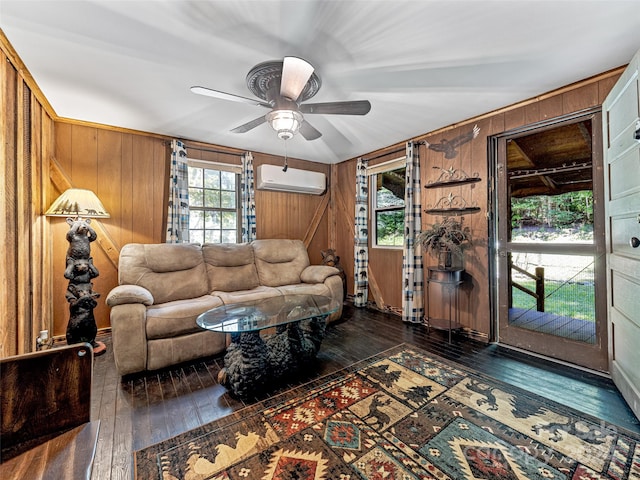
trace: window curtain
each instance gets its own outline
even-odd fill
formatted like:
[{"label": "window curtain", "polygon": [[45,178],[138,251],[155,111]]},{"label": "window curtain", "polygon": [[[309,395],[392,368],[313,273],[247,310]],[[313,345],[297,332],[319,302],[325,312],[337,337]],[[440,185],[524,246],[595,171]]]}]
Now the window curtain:
[{"label": "window curtain", "polygon": [[354,307],[362,307],[366,306],[368,298],[368,204],[368,186],[367,167],[368,163],[366,159],[359,158],[357,161],[356,172],[355,226],[354,249]]},{"label": "window curtain", "polygon": [[241,189],[242,213],[242,242],[247,243],[255,240],[256,236],[255,203],[254,171],[253,164],[253,157],[251,152],[246,152],[242,157]]},{"label": "window curtain", "polygon": [[166,243],[182,243],[189,242],[189,207],[188,184],[188,175],[187,152],[184,143],[175,139],[171,143],[171,159],[169,183],[168,213],[167,226]]},{"label": "window curtain", "polygon": [[416,236],[421,232],[421,191],[419,157],[417,149],[413,142],[407,142],[406,149],[406,166],[405,213],[404,221],[405,225],[402,272],[403,284],[403,299],[402,320],[411,323],[422,323],[424,315],[424,293],[423,260],[420,246],[415,243]]}]

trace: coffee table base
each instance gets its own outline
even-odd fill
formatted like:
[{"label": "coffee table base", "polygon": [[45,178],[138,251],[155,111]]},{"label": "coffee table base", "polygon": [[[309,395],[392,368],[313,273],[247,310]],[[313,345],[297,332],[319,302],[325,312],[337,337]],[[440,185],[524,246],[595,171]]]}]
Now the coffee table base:
[{"label": "coffee table base", "polygon": [[326,317],[322,316],[291,323],[277,327],[275,335],[261,336],[259,331],[253,331],[231,334],[231,343],[224,358],[225,366],[218,378],[224,384],[236,395],[240,397],[258,396],[283,379],[299,373],[302,368],[315,358],[323,340],[326,326]]}]

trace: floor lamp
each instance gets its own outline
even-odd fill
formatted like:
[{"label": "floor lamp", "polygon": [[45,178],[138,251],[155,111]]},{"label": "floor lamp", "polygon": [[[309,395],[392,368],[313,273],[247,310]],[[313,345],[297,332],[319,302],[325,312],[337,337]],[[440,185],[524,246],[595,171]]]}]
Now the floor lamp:
[{"label": "floor lamp", "polygon": [[66,333],[66,339],[68,344],[87,342],[93,346],[94,355],[99,355],[107,351],[104,343],[96,341],[97,329],[93,310],[97,305],[96,299],[101,295],[92,289],[93,285],[91,280],[100,275],[91,258],[90,243],[96,240],[97,234],[90,224],[92,218],[109,218],[110,216],[96,195],[90,190],[72,188],[67,190],[55,200],[45,214],[46,216],[67,217],[67,222],[70,227],[66,235],[69,245],[66,256],[66,265],[64,276],[69,282],[65,297],[69,304],[70,315]]}]

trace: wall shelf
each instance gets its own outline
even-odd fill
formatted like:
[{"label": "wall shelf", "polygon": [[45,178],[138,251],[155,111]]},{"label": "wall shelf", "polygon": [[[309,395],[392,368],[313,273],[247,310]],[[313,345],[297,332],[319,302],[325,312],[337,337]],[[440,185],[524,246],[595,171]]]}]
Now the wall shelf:
[{"label": "wall shelf", "polygon": [[460,169],[455,169],[451,167],[448,169],[444,169],[435,166],[432,168],[441,170],[440,176],[435,180],[427,184],[424,188],[430,189],[431,188],[438,188],[479,182],[481,180],[477,172],[470,176]]},{"label": "wall shelf", "polygon": [[479,182],[481,179],[478,177],[473,177],[471,178],[463,179],[459,179],[447,181],[440,181],[431,183],[423,187],[427,189],[434,188],[439,188],[449,186],[461,185],[471,183]]},{"label": "wall shelf", "polygon": [[434,215],[457,216],[479,212],[481,209],[476,205],[469,205],[466,200],[461,197],[450,192],[447,196],[441,197],[434,205],[430,205],[425,209],[425,213]]},{"label": "wall shelf", "polygon": [[426,209],[425,213],[433,215],[458,216],[480,212],[480,207],[467,207],[465,208],[458,208]]}]

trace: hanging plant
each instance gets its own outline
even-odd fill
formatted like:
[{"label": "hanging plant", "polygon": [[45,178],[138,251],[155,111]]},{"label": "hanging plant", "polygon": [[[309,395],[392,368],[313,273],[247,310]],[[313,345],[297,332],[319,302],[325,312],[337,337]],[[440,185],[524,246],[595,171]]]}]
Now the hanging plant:
[{"label": "hanging plant", "polygon": [[454,217],[444,217],[442,221],[435,223],[429,228],[419,233],[416,237],[416,241],[422,245],[423,250],[427,252],[433,257],[439,259],[438,267],[447,269],[453,267],[454,257],[455,256],[462,260],[463,250],[471,245],[472,238],[470,228],[462,225],[462,220],[459,220]]}]

